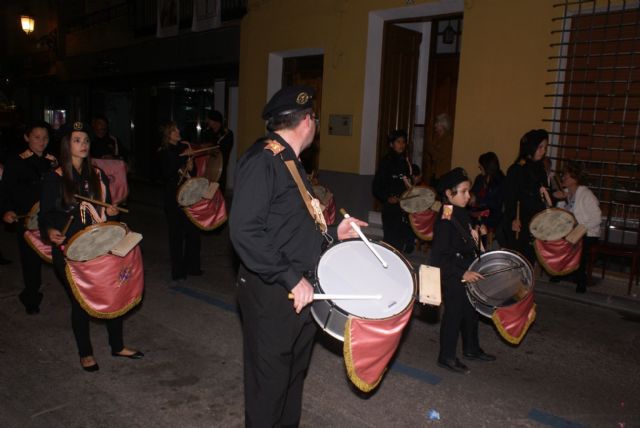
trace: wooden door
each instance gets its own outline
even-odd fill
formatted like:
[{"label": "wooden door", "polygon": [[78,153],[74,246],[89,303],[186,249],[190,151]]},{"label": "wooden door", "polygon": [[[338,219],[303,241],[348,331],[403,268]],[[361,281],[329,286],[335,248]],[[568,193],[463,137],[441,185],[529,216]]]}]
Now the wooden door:
[{"label": "wooden door", "polygon": [[[427,107],[425,122],[425,137],[422,164],[423,175],[426,181],[433,183],[433,179],[439,177],[451,169],[453,130],[453,125],[455,121],[455,110],[458,79],[459,57],[456,53],[451,55],[432,55],[430,61]],[[440,114],[445,114],[449,117],[450,129],[442,135],[437,134],[434,126],[437,118]]]},{"label": "wooden door", "polygon": [[387,23],[384,30],[379,117],[377,155],[377,162],[387,153],[388,149],[387,137],[390,132],[397,129],[402,129],[406,131],[409,137],[407,152],[411,153],[410,145],[415,115],[415,102],[420,44],[422,37],[421,33]]},{"label": "wooden door", "polygon": [[[321,115],[322,85],[323,63],[323,55],[308,56],[285,58],[283,62],[283,87],[298,85],[303,85],[311,87],[316,91],[314,106],[314,111],[319,119]],[[313,171],[317,172],[319,168],[320,133],[318,129],[313,143],[308,149],[301,153],[300,158],[306,171],[310,173]]]}]

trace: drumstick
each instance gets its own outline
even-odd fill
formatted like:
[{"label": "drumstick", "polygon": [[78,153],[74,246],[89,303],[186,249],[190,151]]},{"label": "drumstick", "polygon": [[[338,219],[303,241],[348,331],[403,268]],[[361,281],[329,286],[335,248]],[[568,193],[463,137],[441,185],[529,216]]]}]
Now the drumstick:
[{"label": "drumstick", "polygon": [[74,217],[72,214],[67,221],[61,232],[61,233],[64,237],[68,231],[69,227],[70,227]]},{"label": "drumstick", "polygon": [[192,155],[204,152],[211,150],[215,150],[219,149],[219,146],[212,146],[210,147],[203,148],[195,150],[194,150],[190,153],[184,152],[179,154],[179,156],[192,156]]},{"label": "drumstick", "polygon": [[[388,268],[388,265],[381,256],[371,244],[357,224],[352,221],[350,224],[352,228],[366,245],[369,249],[376,257],[381,263],[384,268]],[[351,217],[350,216],[343,207],[342,209],[341,207],[340,212],[346,220]]]},{"label": "drumstick", "polygon": [[[520,201],[517,201],[516,212],[516,220],[520,221]],[[516,231],[515,234],[516,241],[517,240],[519,239],[519,231]]]},{"label": "drumstick", "polygon": [[[313,294],[314,300],[379,300],[383,297],[380,294],[376,295],[368,295],[346,294]],[[289,293],[288,296],[289,300],[295,299],[293,293]]]},{"label": "drumstick", "polygon": [[75,194],[74,193],[74,198],[78,199],[92,203],[101,206],[107,207],[112,207],[124,213],[129,213],[128,209],[123,208],[113,205],[100,201],[90,198]]},{"label": "drumstick", "polygon": [[402,200],[406,200],[416,198],[422,196],[419,194],[415,194],[417,195],[408,196],[399,198],[402,202]]}]

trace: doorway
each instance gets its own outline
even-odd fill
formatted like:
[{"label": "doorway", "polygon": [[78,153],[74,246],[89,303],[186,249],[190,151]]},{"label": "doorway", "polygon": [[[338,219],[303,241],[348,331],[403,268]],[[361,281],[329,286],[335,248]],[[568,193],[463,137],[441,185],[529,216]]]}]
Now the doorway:
[{"label": "doorway", "polygon": [[[317,117],[321,117],[322,84],[323,72],[323,55],[311,55],[309,56],[303,56],[283,58],[282,83],[282,87],[301,85],[312,87],[315,91],[315,95],[314,110]],[[300,159],[304,167],[308,174],[317,173],[319,168],[320,133],[317,132],[312,145],[300,155]]]}]

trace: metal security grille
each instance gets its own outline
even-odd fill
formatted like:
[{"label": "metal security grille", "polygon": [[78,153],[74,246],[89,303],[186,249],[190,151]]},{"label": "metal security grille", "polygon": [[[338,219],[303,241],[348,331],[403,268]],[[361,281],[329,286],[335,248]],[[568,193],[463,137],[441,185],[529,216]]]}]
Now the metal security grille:
[{"label": "metal security grille", "polygon": [[640,1],[621,1],[566,0],[553,5],[558,16],[553,18],[554,26],[553,34],[556,41],[551,45],[558,54],[549,58],[558,65],[549,70],[547,115],[545,121],[550,122],[551,136],[550,158],[555,161],[555,170],[559,172],[566,161],[573,160],[582,162],[588,174],[588,185],[600,200],[605,215],[609,201],[622,201],[628,203],[640,203],[640,60]]}]

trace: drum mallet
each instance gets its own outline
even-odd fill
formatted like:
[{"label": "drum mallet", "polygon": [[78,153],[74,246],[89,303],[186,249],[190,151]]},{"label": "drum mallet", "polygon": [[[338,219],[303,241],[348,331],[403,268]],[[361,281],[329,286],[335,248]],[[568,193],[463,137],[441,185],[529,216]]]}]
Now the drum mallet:
[{"label": "drum mallet", "polygon": [[[368,295],[346,294],[313,294],[313,299],[316,300],[380,300],[383,296],[379,294],[377,295]],[[288,297],[290,300],[294,299],[294,294],[289,292]]]},{"label": "drum mallet", "polygon": [[63,236],[67,233],[70,226],[74,218],[74,217],[72,214],[67,221],[61,232],[61,233]]},{"label": "drum mallet", "polygon": [[[381,256],[371,244],[364,234],[359,226],[355,222],[351,222],[350,225],[352,228],[366,245],[369,249],[376,257],[381,263],[384,268],[388,268],[388,265]],[[344,208],[340,208],[340,212],[346,220],[351,217]]]},{"label": "drum mallet", "polygon": [[85,197],[77,194],[74,194],[74,198],[78,199],[95,204],[101,206],[109,208],[110,207],[114,208],[121,212],[125,213],[129,213],[129,210],[124,208],[119,207],[111,204],[90,198]]}]

